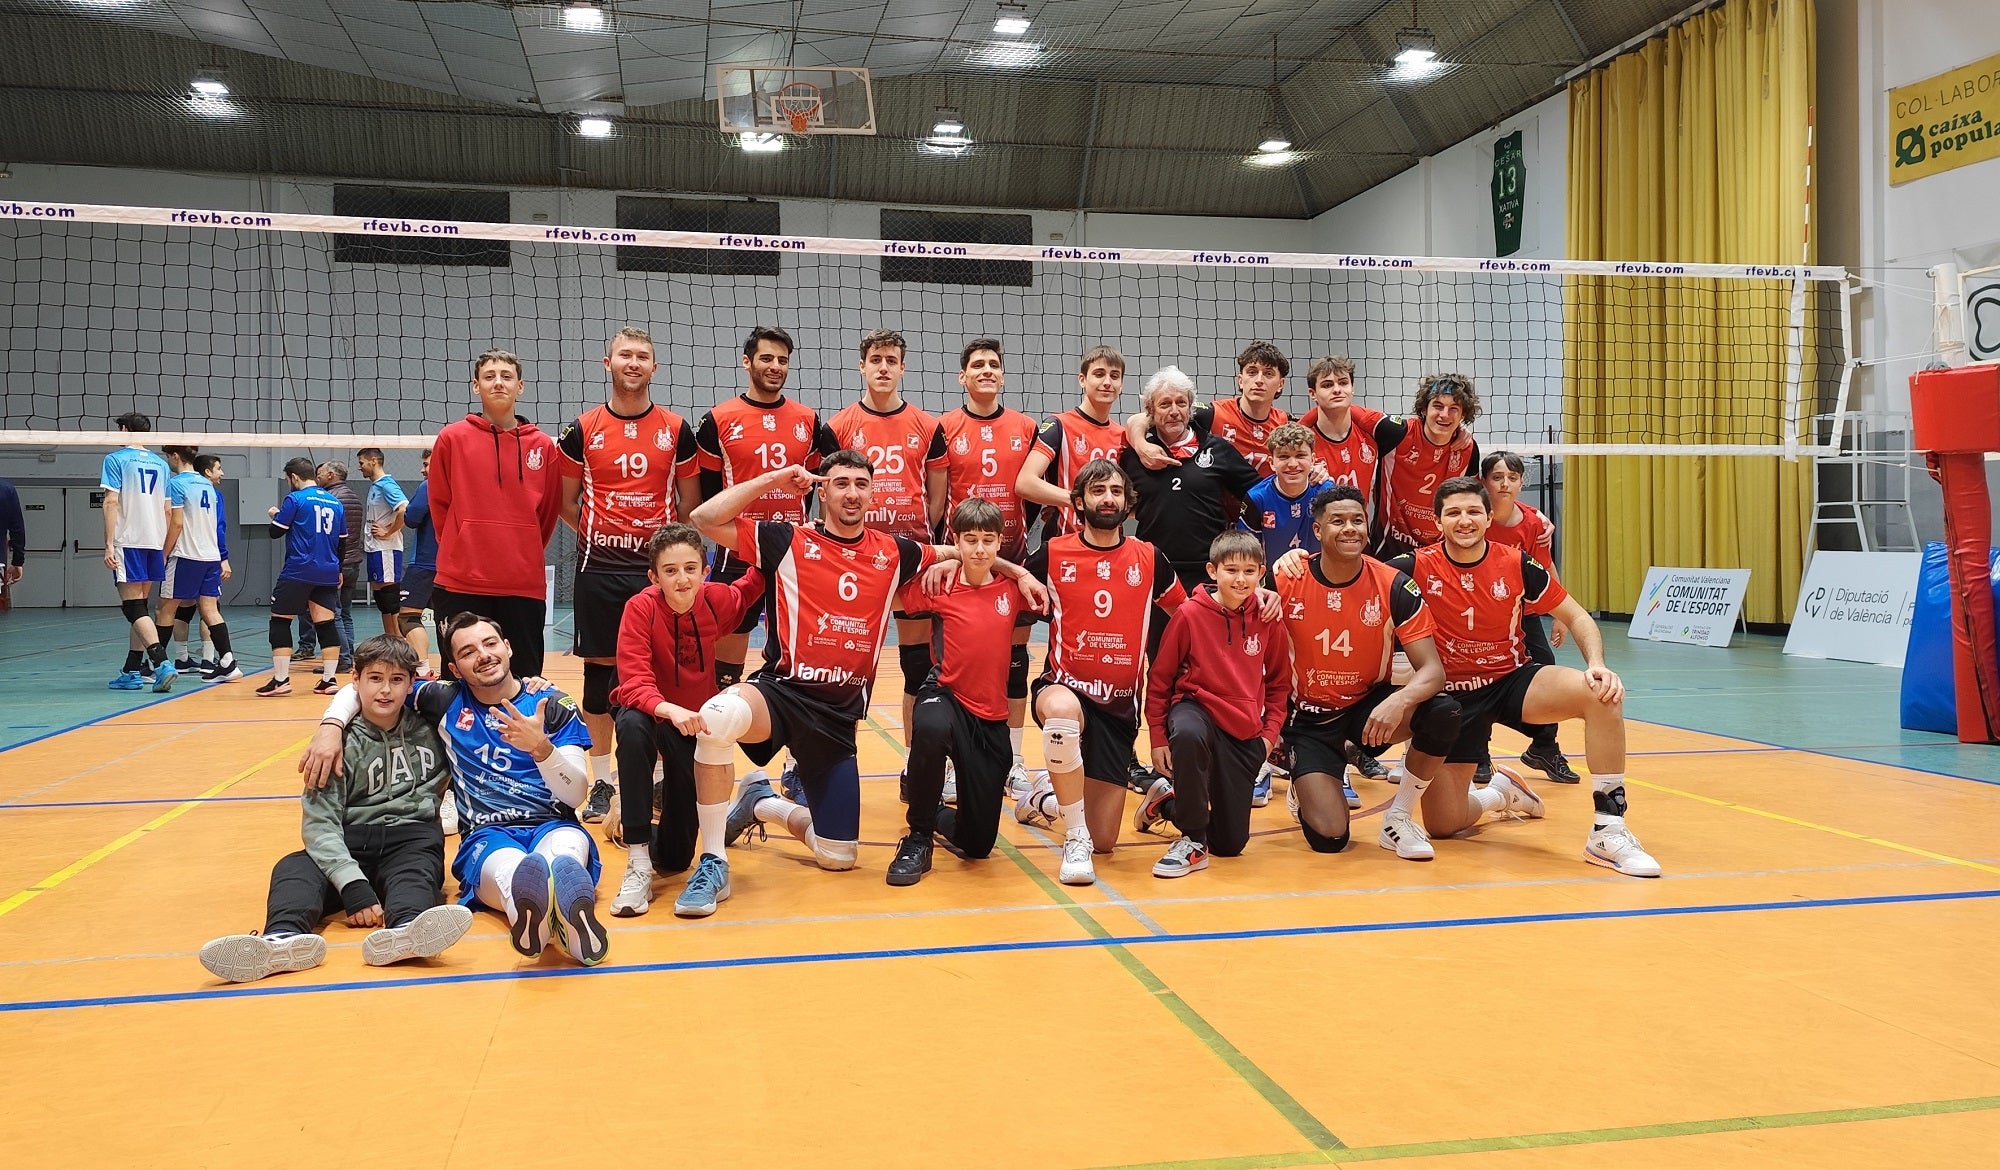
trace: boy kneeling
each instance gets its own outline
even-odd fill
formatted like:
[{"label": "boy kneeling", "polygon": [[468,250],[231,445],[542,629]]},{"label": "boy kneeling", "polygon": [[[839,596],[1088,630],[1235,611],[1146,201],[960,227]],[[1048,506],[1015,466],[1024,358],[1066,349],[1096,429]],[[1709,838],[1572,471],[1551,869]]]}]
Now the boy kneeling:
[{"label": "boy kneeling", "polygon": [[263,933],[224,936],[203,946],[199,960],[214,976],[232,982],[250,982],[275,973],[310,969],[324,962],[326,942],[313,931],[327,915],[344,910],[350,927],[378,926],[362,941],[363,962],[376,966],[437,955],[464,936],[473,917],[467,907],[441,905],[445,853],[438,806],[450,772],[444,747],[433,724],[406,704],[419,663],[415,651],[402,639],[376,635],[355,649],[355,689],[363,715],[344,729],[340,775],[334,781],[303,793],[305,849],[286,856],[273,869]]},{"label": "boy kneeling", "polygon": [[1209,855],[1238,856],[1248,842],[1253,786],[1284,722],[1291,688],[1289,651],[1282,619],[1265,619],[1251,602],[1265,571],[1264,549],[1257,537],[1245,531],[1221,533],[1210,546],[1207,570],[1215,584],[1201,587],[1171,616],[1153,660],[1147,688],[1146,715],[1155,768],[1174,782],[1174,791],[1156,812],[1171,819],[1183,835],[1153,868],[1154,876],[1171,879],[1207,867]]}]

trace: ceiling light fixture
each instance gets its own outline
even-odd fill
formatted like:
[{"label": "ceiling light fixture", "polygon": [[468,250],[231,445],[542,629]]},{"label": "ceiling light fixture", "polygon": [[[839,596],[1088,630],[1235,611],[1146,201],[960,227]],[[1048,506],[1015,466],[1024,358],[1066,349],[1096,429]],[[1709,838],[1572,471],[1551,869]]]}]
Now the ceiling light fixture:
[{"label": "ceiling light fixture", "polygon": [[933,127],[933,134],[942,137],[963,137],[966,127],[956,108],[948,106],[937,106],[936,111],[936,120]]},{"label": "ceiling light fixture", "polygon": [[776,153],[785,149],[786,143],[783,135],[775,133],[753,132],[743,132],[738,135],[738,146],[744,153]]},{"label": "ceiling light fixture", "polygon": [[1274,34],[1272,40],[1272,78],[1269,92],[1270,116],[1260,131],[1257,149],[1261,154],[1270,155],[1289,151],[1293,142],[1282,117],[1282,96],[1279,84],[1279,38]]},{"label": "ceiling light fixture", "polygon": [[1419,24],[1416,2],[1412,0],[1410,24],[1397,33],[1397,51],[1392,60],[1401,76],[1413,78],[1427,76],[1441,67],[1437,52],[1436,39],[1429,29]]},{"label": "ceiling light fixture", "polygon": [[581,137],[601,139],[611,137],[615,125],[610,119],[601,117],[583,117],[576,123],[576,131]]},{"label": "ceiling light fixture", "polygon": [[1277,124],[1273,123],[1266,126],[1261,133],[1257,151],[1267,154],[1273,154],[1290,150],[1293,144],[1289,136]]},{"label": "ceiling light fixture", "polygon": [[1020,36],[1026,33],[1031,24],[1025,5],[1019,3],[1003,2],[998,5],[992,31],[997,34],[1007,36]]},{"label": "ceiling light fixture", "polygon": [[1280,149],[1275,151],[1262,152],[1248,156],[1244,161],[1248,165],[1273,168],[1283,166],[1297,161],[1304,157],[1303,153],[1287,149]]},{"label": "ceiling light fixture", "polygon": [[207,98],[226,97],[230,92],[223,73],[218,69],[204,69],[197,72],[190,83],[190,89],[194,94]]},{"label": "ceiling light fixture", "polygon": [[605,21],[605,15],[601,0],[573,0],[564,7],[562,15],[563,23],[569,28],[580,31],[597,31],[603,28]]},{"label": "ceiling light fixture", "polygon": [[1044,46],[1038,43],[1018,42],[989,42],[975,47],[968,52],[967,59],[969,64],[999,68],[1021,68],[1035,65],[1042,59]]}]

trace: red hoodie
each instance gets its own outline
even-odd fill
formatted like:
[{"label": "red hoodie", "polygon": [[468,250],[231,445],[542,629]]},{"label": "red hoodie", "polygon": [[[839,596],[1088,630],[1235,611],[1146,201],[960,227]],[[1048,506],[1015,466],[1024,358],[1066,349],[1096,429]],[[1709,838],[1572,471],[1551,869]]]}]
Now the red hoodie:
[{"label": "red hoodie", "polygon": [[1152,747],[1167,746],[1167,714],[1173,701],[1190,700],[1199,704],[1223,733],[1242,741],[1262,737],[1275,741],[1284,722],[1291,689],[1290,653],[1283,621],[1262,619],[1253,597],[1237,612],[1223,609],[1212,585],[1203,585],[1171,616],[1153,660],[1147,686],[1146,717]]},{"label": "red hoodie", "polygon": [[436,583],[449,590],[473,595],[542,598],[545,594],[544,551],[560,516],[561,482],[556,441],[517,415],[515,428],[501,432],[481,414],[472,414],[443,428],[434,445],[429,483],[431,515],[438,543]]},{"label": "red hoodie", "polygon": [[650,585],[627,601],[621,618],[617,657],[619,682],[610,698],[616,705],[634,708],[652,717],[662,701],[694,710],[718,692],[714,647],[717,640],[734,632],[746,611],[762,596],[766,579],[754,566],[732,584],[705,581],[696,592],[694,603],[687,614],[675,613],[660,588]]}]

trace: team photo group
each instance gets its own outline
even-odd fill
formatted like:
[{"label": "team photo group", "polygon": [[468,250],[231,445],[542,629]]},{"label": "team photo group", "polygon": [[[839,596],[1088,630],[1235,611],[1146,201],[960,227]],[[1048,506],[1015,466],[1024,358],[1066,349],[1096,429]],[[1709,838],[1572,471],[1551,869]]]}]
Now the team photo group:
[{"label": "team photo group", "polygon": [[[588,966],[608,956],[607,918],[646,915],[664,876],[686,874],[672,912],[703,918],[731,896],[730,850],[777,832],[798,839],[823,871],[857,867],[863,797],[856,743],[890,632],[900,672],[906,830],[885,870],[890,886],[917,884],[939,848],[973,861],[993,852],[1003,816],[1050,834],[1060,883],[1087,885],[1125,827],[1172,841],[1151,872],[1176,879],[1243,852],[1276,786],[1314,853],[1343,852],[1362,801],[1349,773],[1390,785],[1376,843],[1405,860],[1430,861],[1482,818],[1541,818],[1545,804],[1522,775],[1578,785],[1556,725],[1580,719],[1594,810],[1582,858],[1632,877],[1662,872],[1626,823],[1624,686],[1605,665],[1599,628],[1556,577],[1551,521],[1521,501],[1524,460],[1474,441],[1481,400],[1471,377],[1432,374],[1390,412],[1357,403],[1354,363],[1322,356],[1303,371],[1304,416],[1279,408],[1293,364],[1268,341],[1237,354],[1235,394],[1206,401],[1175,365],[1151,373],[1128,416],[1125,357],[1107,345],[1080,355],[1077,406],[1040,421],[1006,405],[1003,342],[975,337],[957,355],[963,404],[939,418],[905,400],[906,340],[884,329],[857,341],[861,396],[828,418],[785,393],[795,345],[783,328],[758,326],[742,343],[743,390],[691,422],[654,396],[660,356],[645,329],[620,328],[606,346],[607,397],[552,436],[516,412],[532,381],[521,358],[493,349],[471,363],[477,410],[439,432],[407,493],[376,448],[359,451],[360,492],[342,463],[292,459],[268,532],[285,550],[269,613],[273,674],[254,694],[289,695],[293,660],[318,654],[326,713],[303,758],[303,847],[275,864],[263,930],[212,940],[200,954],[210,973],[235,983],[320,965],[328,916],[366,928],[365,963],[434,956],[466,935],[479,908],[501,915],[520,954],[556,948]],[[132,638],[114,688],[166,690],[188,673],[218,683],[242,677],[216,600],[230,571],[219,459],[182,447],[145,450],[146,416],[118,419],[133,443],[105,460],[107,554]],[[544,680],[547,549],[561,523],[575,530],[574,645],[583,685],[573,697]],[[599,845],[587,823],[629,854],[604,916]],[[1517,768],[1491,760],[1496,722],[1529,738]],[[351,613],[365,581],[383,633],[355,640]],[[1035,624],[1046,623],[1046,655],[1031,679]],[[1582,657],[1581,669],[1555,664],[1565,641]],[[1043,767],[1022,756],[1032,726]]]}]

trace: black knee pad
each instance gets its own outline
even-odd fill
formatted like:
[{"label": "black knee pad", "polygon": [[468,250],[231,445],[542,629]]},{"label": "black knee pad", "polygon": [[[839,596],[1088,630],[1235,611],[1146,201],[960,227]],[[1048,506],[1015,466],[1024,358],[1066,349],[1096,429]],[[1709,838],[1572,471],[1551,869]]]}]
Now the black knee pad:
[{"label": "black knee pad", "polygon": [[610,698],[617,681],[617,672],[615,666],[586,662],[583,668],[583,683],[581,701],[581,709],[587,714],[610,714]]},{"label": "black knee pad", "polygon": [[1351,830],[1332,837],[1318,833],[1311,825],[1302,818],[1301,825],[1306,840],[1313,851],[1317,853],[1332,854],[1344,851],[1351,839]]},{"label": "black knee pad", "polygon": [[727,662],[717,661],[715,665],[719,691],[741,682],[744,672],[744,662]]},{"label": "black knee pad", "polygon": [[930,643],[921,643],[900,645],[898,649],[899,662],[903,673],[903,694],[913,696],[919,692],[932,671],[933,661]]},{"label": "black knee pad", "polygon": [[374,589],[373,603],[380,613],[387,615],[397,613],[401,606],[402,590],[400,586],[395,584],[385,584]]},{"label": "black knee pad", "polygon": [[198,602],[193,600],[180,601],[175,609],[175,624],[187,624],[197,615],[199,608]]},{"label": "black knee pad", "polygon": [[1410,749],[1423,754],[1442,758],[1450,753],[1457,740],[1461,725],[1462,708],[1452,696],[1442,692],[1419,704],[1412,715]]},{"label": "black knee pad", "polygon": [[283,649],[290,650],[294,645],[292,619],[272,617],[269,623],[269,635],[270,645],[273,650]]},{"label": "black knee pad", "polygon": [[128,623],[134,623],[148,616],[147,606],[144,599],[128,599],[121,601],[121,611]]},{"label": "black knee pad", "polygon": [[1006,686],[1006,697],[1010,700],[1026,699],[1029,693],[1028,682],[1028,674],[1030,667],[1030,654],[1028,645],[1017,645],[1012,648]]},{"label": "black knee pad", "polygon": [[338,651],[340,647],[339,631],[336,620],[330,619],[324,622],[317,622],[313,623],[319,649],[323,652],[327,649],[332,648]]},{"label": "black knee pad", "polygon": [[406,638],[413,632],[423,628],[422,613],[398,613],[398,624],[400,632]]}]

